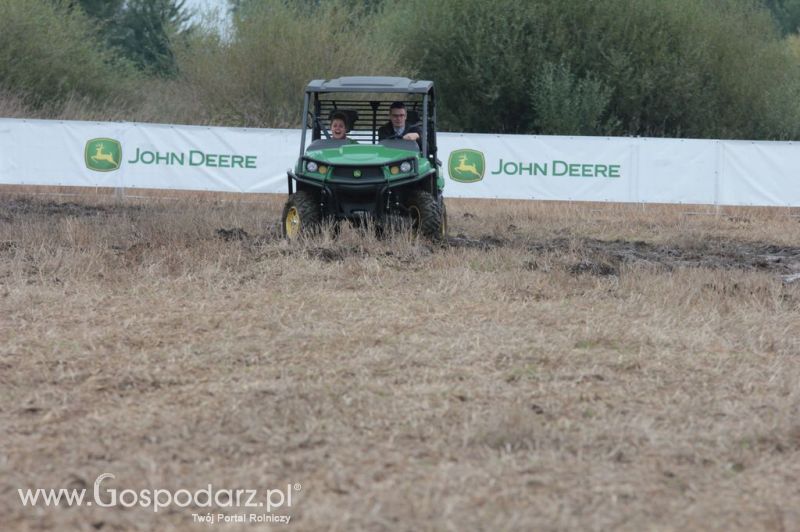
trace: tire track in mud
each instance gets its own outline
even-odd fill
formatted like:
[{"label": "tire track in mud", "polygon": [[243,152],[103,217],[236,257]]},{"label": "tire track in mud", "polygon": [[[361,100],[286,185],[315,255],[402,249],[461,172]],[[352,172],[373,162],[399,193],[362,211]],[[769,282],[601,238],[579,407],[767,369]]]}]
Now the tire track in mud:
[{"label": "tire track in mud", "polygon": [[535,257],[525,265],[529,269],[539,269],[535,258],[544,254],[574,254],[581,258],[567,267],[573,274],[619,275],[620,267],[625,264],[649,265],[667,272],[680,268],[701,268],[727,270],[763,271],[779,275],[785,283],[800,282],[800,247],[782,246],[764,242],[749,242],[718,238],[680,244],[676,243],[657,244],[639,240],[628,240],[618,239],[609,241],[589,238],[573,239],[563,237],[538,241],[518,242],[501,239],[490,235],[472,239],[462,234],[448,239],[447,246],[477,249],[488,251],[500,247],[523,247]]},{"label": "tire track in mud", "polygon": [[[655,243],[639,240],[604,240],[593,238],[561,237],[536,240],[518,234],[512,237],[502,237],[491,234],[473,236],[459,233],[439,242],[421,242],[418,251],[402,258],[404,263],[423,261],[438,251],[450,249],[471,249],[487,252],[502,248],[523,250],[532,256],[523,266],[528,269],[540,269],[537,259],[546,254],[565,256],[567,260],[566,270],[577,275],[586,274],[602,276],[619,275],[622,265],[648,265],[665,272],[681,268],[702,268],[720,270],[764,271],[777,275],[786,283],[800,282],[800,247],[777,245],[769,242],[745,241],[715,237],[691,241]],[[10,222],[14,219],[32,217],[100,217],[109,218],[119,214],[150,210],[144,205],[89,205],[71,202],[43,201],[22,197],[4,199],[0,204],[0,222]],[[309,258],[326,262],[338,262],[350,257],[364,257],[373,254],[387,256],[385,248],[371,250],[369,246],[338,244],[335,240],[324,244],[314,243],[301,249],[286,248],[282,253],[302,253]],[[271,228],[263,234],[251,234],[239,227],[217,229],[211,236],[232,243],[237,242],[250,248],[258,248],[281,241],[279,227]],[[0,242],[0,255],[11,255],[18,246],[15,241]],[[509,231],[515,232],[516,226],[509,226]],[[466,212],[464,218],[475,218]]]}]

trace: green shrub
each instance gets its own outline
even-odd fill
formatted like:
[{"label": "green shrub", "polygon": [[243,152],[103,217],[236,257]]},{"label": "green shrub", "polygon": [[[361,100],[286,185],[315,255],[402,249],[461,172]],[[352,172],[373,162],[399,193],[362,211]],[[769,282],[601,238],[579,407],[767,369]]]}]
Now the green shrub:
[{"label": "green shrub", "polygon": [[[172,80],[136,74],[134,67],[101,43],[102,31],[77,9],[69,9],[59,0],[0,0],[0,108],[19,116],[21,106],[40,117],[111,119],[272,127],[299,126],[303,87],[312,79],[356,75],[412,76],[437,82],[439,130],[511,133],[604,134],[712,138],[800,139],[800,45],[795,33],[784,40],[764,0],[530,0],[522,3],[517,0],[407,0],[401,3],[373,0],[296,1],[280,0],[238,0],[230,31],[222,34],[214,23],[192,33],[174,49],[179,77]],[[784,9],[795,1],[774,0],[770,7]]]},{"label": "green shrub", "polygon": [[792,105],[789,97],[800,85],[797,63],[791,61],[768,14],[761,5],[747,0],[672,0],[668,2],[653,0],[600,0],[596,2],[571,2],[559,8],[553,26],[564,28],[554,37],[553,48],[564,51],[564,58],[579,75],[594,75],[612,89],[610,111],[621,120],[623,131],[631,135],[728,138],[783,138],[787,128],[777,122],[773,107],[778,101],[785,105],[780,112],[797,119],[797,105]]},{"label": "green shrub", "polygon": [[190,40],[189,46],[178,51],[178,66],[187,87],[192,91],[203,111],[212,121],[234,125],[282,127],[298,126],[301,118],[303,89],[310,80],[351,75],[409,75],[412,69],[399,66],[394,49],[373,45],[371,28],[376,16],[344,2],[306,3],[291,3],[278,0],[244,3],[234,16],[232,37],[224,39],[215,31],[199,31]]},{"label": "green shrub", "polygon": [[535,117],[535,131],[548,134],[575,135],[613,135],[620,122],[616,118],[608,116],[608,109],[612,90],[601,81],[591,77],[578,79],[567,64],[545,63],[540,74],[534,81],[531,93],[531,103]]},{"label": "green shrub", "polygon": [[384,41],[382,46],[399,50],[404,63],[416,69],[422,78],[435,80],[439,90],[440,127],[448,130],[522,132],[533,118],[529,105],[530,74],[538,69],[545,59],[544,35],[547,30],[545,22],[539,15],[539,2],[520,2],[516,0],[499,0],[495,2],[480,0],[413,0],[395,7],[386,17],[378,34]]},{"label": "green shrub", "polygon": [[62,5],[43,0],[0,0],[0,86],[22,96],[26,105],[36,108],[57,106],[71,97],[86,98],[98,101],[109,98],[119,98],[131,93],[133,78],[129,66],[115,57],[113,53],[101,45],[96,36],[96,29],[80,10],[71,10]]},{"label": "green shrub", "polygon": [[546,0],[484,2],[480,0],[411,0],[387,13],[384,26],[403,36],[402,59],[424,77],[436,80],[442,95],[440,125],[447,129],[472,131],[562,133],[573,134],[614,131],[628,135],[734,138],[797,138],[800,134],[800,108],[796,97],[800,82],[800,69],[782,41],[764,4],[749,0],[603,0],[569,2]]}]

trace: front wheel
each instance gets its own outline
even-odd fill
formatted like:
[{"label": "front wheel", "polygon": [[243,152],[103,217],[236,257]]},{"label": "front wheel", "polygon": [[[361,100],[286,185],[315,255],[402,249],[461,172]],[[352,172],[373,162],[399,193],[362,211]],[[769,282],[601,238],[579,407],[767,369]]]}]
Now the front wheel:
[{"label": "front wheel", "polygon": [[319,205],[315,198],[307,192],[303,191],[297,191],[289,197],[284,207],[281,224],[283,236],[291,241],[296,240],[302,236],[311,234],[319,229],[321,217]]},{"label": "front wheel", "polygon": [[442,240],[446,238],[447,230],[446,211],[442,197],[436,198],[427,191],[417,190],[412,195],[409,202],[408,207],[414,232],[432,240]]}]

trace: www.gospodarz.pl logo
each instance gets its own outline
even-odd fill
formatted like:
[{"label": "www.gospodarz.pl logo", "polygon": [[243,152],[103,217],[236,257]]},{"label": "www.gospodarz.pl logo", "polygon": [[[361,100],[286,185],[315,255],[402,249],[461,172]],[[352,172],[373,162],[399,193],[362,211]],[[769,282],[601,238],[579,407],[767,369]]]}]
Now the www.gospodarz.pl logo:
[{"label": "www.gospodarz.pl logo", "polygon": [[192,521],[206,523],[290,523],[291,515],[277,512],[290,510],[293,505],[293,498],[302,488],[300,483],[287,483],[285,489],[279,488],[266,489],[218,488],[209,483],[206,487],[194,490],[153,488],[135,489],[120,489],[103,484],[107,480],[112,481],[117,477],[110,473],[103,473],[95,480],[92,492],[84,488],[30,488],[17,490],[22,506],[67,507],[95,507],[108,508],[114,507],[150,509],[154,513],[171,507],[192,508]]},{"label": "www.gospodarz.pl logo", "polygon": [[460,149],[451,152],[448,162],[448,167],[450,178],[458,182],[469,183],[480,181],[483,177],[485,172],[485,158],[483,153],[479,151],[470,149]]},{"label": "www.gospodarz.pl logo", "polygon": [[87,141],[85,149],[85,161],[87,168],[94,171],[103,172],[113,171],[120,168],[122,156],[122,150],[121,143],[115,139],[105,138],[97,138]]}]

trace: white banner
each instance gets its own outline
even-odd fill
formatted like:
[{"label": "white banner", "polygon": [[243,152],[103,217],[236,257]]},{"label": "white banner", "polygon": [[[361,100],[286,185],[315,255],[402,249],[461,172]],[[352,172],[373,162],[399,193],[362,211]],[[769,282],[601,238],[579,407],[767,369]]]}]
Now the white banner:
[{"label": "white banner", "polygon": [[722,173],[720,187],[719,203],[735,205],[773,205],[796,206],[800,205],[800,144],[789,142],[782,143],[772,142],[728,141],[723,143]]},{"label": "white banner", "polygon": [[[449,197],[784,206],[800,206],[800,144],[792,142],[763,142],[675,139],[544,136],[440,133],[438,154],[446,180],[445,194]],[[286,171],[294,166],[300,151],[300,130],[255,129],[125,123],[0,119],[0,184],[64,185],[134,189],[140,188],[285,193],[287,188]]]},{"label": "white banner", "polygon": [[[627,202],[632,201],[633,167],[631,157],[631,139],[622,138],[535,136],[472,134],[445,134],[439,136],[439,156],[449,179],[445,190],[448,195],[464,197],[492,197],[496,198]],[[471,165],[478,166],[483,159],[484,174],[479,181],[471,182],[477,176],[472,170]]]},{"label": "white banner", "polygon": [[122,123],[95,123],[91,122],[0,119],[0,184],[66,185],[98,187],[225,191],[236,192],[278,192],[286,189],[286,170],[293,165],[299,152],[299,132],[295,130],[276,130]]},{"label": "white banner", "polygon": [[636,138],[632,146],[635,168],[634,201],[649,203],[674,203],[717,204],[718,169],[720,142],[711,140],[662,139]]}]

